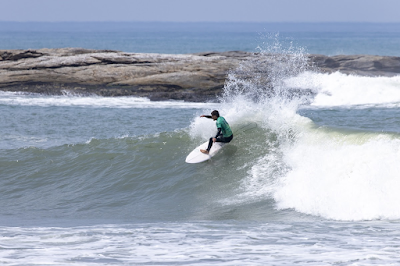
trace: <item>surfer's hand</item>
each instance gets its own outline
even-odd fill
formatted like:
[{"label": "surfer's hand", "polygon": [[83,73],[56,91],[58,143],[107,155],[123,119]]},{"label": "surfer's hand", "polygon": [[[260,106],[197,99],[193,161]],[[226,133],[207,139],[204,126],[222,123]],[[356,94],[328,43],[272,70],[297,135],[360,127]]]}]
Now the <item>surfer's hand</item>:
[{"label": "surfer's hand", "polygon": [[217,139],[215,138],[211,139],[214,141],[212,142],[216,142]]},{"label": "surfer's hand", "polygon": [[205,115],[201,115],[200,117],[205,117]]}]

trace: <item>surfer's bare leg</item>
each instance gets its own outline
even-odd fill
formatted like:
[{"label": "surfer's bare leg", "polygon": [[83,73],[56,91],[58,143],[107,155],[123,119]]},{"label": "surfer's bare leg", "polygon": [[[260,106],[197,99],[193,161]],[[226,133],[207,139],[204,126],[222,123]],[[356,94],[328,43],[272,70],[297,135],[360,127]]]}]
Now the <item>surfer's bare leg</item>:
[{"label": "surfer's bare leg", "polygon": [[215,143],[216,139],[214,138],[210,138],[208,148],[206,150],[202,149],[200,149],[201,152],[205,154],[209,154],[209,152],[213,144],[214,141]]}]

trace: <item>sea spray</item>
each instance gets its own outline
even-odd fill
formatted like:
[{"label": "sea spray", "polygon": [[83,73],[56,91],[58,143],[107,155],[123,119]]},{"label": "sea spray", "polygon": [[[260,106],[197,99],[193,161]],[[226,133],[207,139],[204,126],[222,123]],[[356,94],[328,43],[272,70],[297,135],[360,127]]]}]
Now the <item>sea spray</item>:
[{"label": "sea spray", "polygon": [[222,102],[230,102],[235,101],[236,97],[249,99],[253,102],[257,103],[262,102],[269,102],[274,98],[278,98],[282,101],[283,100],[291,99],[295,96],[303,96],[310,92],[306,89],[301,93],[294,88],[286,87],[285,80],[291,77],[294,77],[306,71],[312,71],[316,69],[311,63],[306,55],[304,47],[295,47],[291,42],[287,44],[282,43],[279,39],[279,34],[268,38],[269,42],[266,42],[257,48],[258,51],[253,58],[243,62],[238,68],[234,69],[229,73],[224,89],[223,95],[221,99]]},{"label": "sea spray", "polygon": [[254,119],[263,125],[264,128],[283,138],[282,143],[293,137],[293,132],[294,120],[302,119],[296,112],[300,106],[310,102],[315,93],[308,88],[302,87],[300,88],[287,86],[285,81],[306,72],[315,71],[315,67],[310,63],[308,58],[302,47],[295,47],[292,42],[286,43],[279,41],[279,35],[273,35],[268,38],[268,42],[264,42],[262,47],[259,46],[257,56],[245,62],[229,73],[221,100],[222,106],[226,108],[230,114],[233,108],[235,114],[242,114],[240,119]]},{"label": "sea spray", "polygon": [[[243,143],[243,138],[250,138],[246,144],[252,153],[244,157],[246,164],[238,168],[248,167],[247,176],[243,178],[235,196],[221,200],[223,204],[232,205],[251,202],[263,201],[271,198],[275,189],[275,183],[291,169],[283,160],[283,146],[291,146],[296,139],[296,135],[301,133],[301,128],[312,123],[309,119],[295,113],[301,105],[308,103],[315,93],[308,89],[287,86],[285,81],[290,78],[295,77],[306,71],[314,71],[314,67],[309,62],[303,48],[297,48],[291,43],[285,45],[279,41],[279,36],[271,36],[269,44],[264,44],[265,48],[258,47],[258,51],[252,59],[244,62],[236,69],[231,70],[226,81],[223,94],[220,99],[219,111],[227,120],[234,130],[235,137],[232,145]],[[190,129],[190,136],[206,139],[215,134],[215,125],[210,121],[196,117],[192,123]],[[235,128],[253,121],[259,125],[259,129],[256,135],[236,137]]]}]

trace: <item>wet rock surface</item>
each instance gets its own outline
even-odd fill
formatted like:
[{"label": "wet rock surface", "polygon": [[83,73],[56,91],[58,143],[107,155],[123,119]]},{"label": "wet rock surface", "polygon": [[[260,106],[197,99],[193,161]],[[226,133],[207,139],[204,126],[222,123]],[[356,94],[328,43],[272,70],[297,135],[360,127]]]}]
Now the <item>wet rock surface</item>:
[{"label": "wet rock surface", "polygon": [[[15,50],[0,50],[0,90],[7,91],[17,91],[50,94],[61,94],[66,91],[70,93],[83,94],[94,94],[104,96],[138,96],[147,97],[153,100],[163,100],[170,99],[190,101],[201,101],[214,100],[222,91],[229,71],[237,68],[242,62],[250,60],[268,60],[269,56],[239,51],[223,52],[212,52],[193,54],[159,54],[129,53],[107,50],[94,50],[75,48],[64,48],[62,49]],[[400,57],[361,55],[342,55],[336,56],[308,55],[309,64],[315,66],[317,70],[323,73],[330,73],[338,71],[343,73],[367,76],[393,76],[400,75]]]}]

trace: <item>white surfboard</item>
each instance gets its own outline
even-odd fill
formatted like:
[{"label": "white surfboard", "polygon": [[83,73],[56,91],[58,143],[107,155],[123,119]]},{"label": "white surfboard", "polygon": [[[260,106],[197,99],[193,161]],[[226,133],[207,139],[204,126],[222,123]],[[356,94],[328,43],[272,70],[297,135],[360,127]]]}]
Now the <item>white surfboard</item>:
[{"label": "white surfboard", "polygon": [[[185,162],[188,163],[200,163],[206,161],[210,159],[218,153],[224,145],[228,144],[226,143],[218,142],[214,142],[208,155],[201,152],[200,153],[200,149],[206,149],[208,146],[209,141],[207,141],[194,149],[186,158]],[[257,124],[254,122],[247,122],[245,124],[233,129],[234,133],[234,136],[237,136],[243,133],[254,129],[257,128]]]},{"label": "white surfboard", "polygon": [[217,154],[217,152],[226,144],[224,143],[218,142],[214,142],[210,150],[209,154],[205,154],[200,151],[200,149],[206,149],[208,146],[209,141],[207,141],[194,149],[186,158],[185,162],[188,163],[200,163],[208,160]]}]

